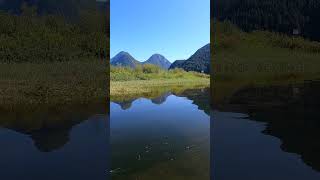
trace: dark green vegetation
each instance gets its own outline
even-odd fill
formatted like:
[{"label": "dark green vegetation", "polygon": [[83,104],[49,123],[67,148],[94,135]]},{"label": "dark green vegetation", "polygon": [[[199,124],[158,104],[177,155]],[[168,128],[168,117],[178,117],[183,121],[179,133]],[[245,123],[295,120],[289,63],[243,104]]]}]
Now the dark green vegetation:
[{"label": "dark green vegetation", "polygon": [[202,78],[202,77],[206,78],[210,77],[208,75],[195,72],[187,72],[182,69],[179,69],[179,68],[167,71],[155,65],[147,64],[143,65],[140,65],[133,69],[134,68],[124,67],[119,67],[111,66],[110,75],[111,82],[112,81],[122,81],[143,80],[164,79],[186,78],[198,78],[196,77]]},{"label": "dark green vegetation", "polygon": [[178,68],[186,61],[184,60],[177,60],[173,62],[169,68],[169,69],[173,69]]},{"label": "dark green vegetation", "polygon": [[210,54],[210,44],[208,44],[198,50],[188,59],[184,61],[179,61],[169,68],[172,69],[177,68],[181,68],[185,70],[186,71],[192,71],[205,73],[209,74],[210,72],[210,63],[211,59]]},{"label": "dark green vegetation", "polygon": [[212,65],[214,77],[213,79],[223,82],[237,80],[238,84],[240,79],[242,81],[247,81],[252,83],[257,82],[274,82],[294,80],[292,81],[319,78],[320,74],[319,70],[320,62],[320,43],[318,42],[306,40],[300,37],[293,37],[278,33],[274,33],[266,31],[261,31],[245,32],[228,22],[216,22],[214,27],[215,33],[213,37],[214,39],[213,50],[213,61]]},{"label": "dark green vegetation", "polygon": [[68,61],[77,59],[96,58],[104,58],[108,56],[107,43],[107,20],[105,15],[105,11],[101,12],[93,10],[82,10],[79,15],[77,20],[71,22],[66,20],[66,17],[54,14],[38,15],[36,7],[29,7],[25,5],[21,7],[21,15],[8,14],[7,12],[0,12],[0,63],[9,63],[32,62],[41,63],[57,61]]},{"label": "dark green vegetation", "polygon": [[[8,13],[9,10],[0,12],[0,64],[1,74],[0,79],[1,83],[0,90],[1,108],[14,108],[17,106],[28,106],[44,104],[70,104],[76,102],[81,102],[85,103],[90,101],[105,100],[107,92],[107,82],[106,69],[108,62],[104,61],[108,56],[109,50],[107,46],[109,41],[108,36],[108,20],[106,11],[99,9],[102,7],[82,8],[77,6],[77,13],[69,16],[63,16],[54,8],[57,6],[38,6],[28,6],[28,4],[22,4],[19,13]],[[69,3],[68,0],[63,3]],[[48,1],[40,1],[43,3]],[[1,4],[8,3],[7,1]]]},{"label": "dark green vegetation", "polygon": [[294,33],[300,34],[308,39],[315,40],[320,40],[320,26],[319,21],[320,15],[319,11],[320,7],[320,1],[316,0],[216,0],[215,3],[211,3],[213,10],[211,16],[216,18],[221,21],[228,20],[237,25],[242,29],[246,31],[259,30],[265,30],[284,33],[291,35]]},{"label": "dark green vegetation", "polygon": [[56,62],[48,63],[43,63],[39,64],[33,63],[5,64],[0,64],[0,78],[1,76],[0,95],[1,101],[0,108],[7,109],[13,109],[20,106],[33,106],[46,104],[51,105],[81,103],[85,103],[105,100],[107,87],[106,82],[105,63],[94,60],[87,60],[83,61]]}]

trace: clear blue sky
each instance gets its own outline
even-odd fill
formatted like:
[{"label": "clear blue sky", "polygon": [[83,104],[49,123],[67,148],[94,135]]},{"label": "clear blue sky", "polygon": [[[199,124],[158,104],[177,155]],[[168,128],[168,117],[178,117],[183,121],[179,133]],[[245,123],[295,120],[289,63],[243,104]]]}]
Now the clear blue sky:
[{"label": "clear blue sky", "polygon": [[179,59],[187,59],[198,49],[210,42],[210,0],[111,0],[110,3],[111,22],[110,43],[110,51],[111,58],[121,51],[127,51],[135,58],[140,61],[143,61],[149,58],[153,53],[159,53],[165,56],[168,60],[172,62]]}]

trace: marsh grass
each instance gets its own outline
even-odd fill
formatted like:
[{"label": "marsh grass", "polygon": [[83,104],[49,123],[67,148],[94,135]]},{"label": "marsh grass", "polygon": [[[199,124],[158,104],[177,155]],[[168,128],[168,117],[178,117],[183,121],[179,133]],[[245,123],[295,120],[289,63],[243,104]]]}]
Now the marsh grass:
[{"label": "marsh grass", "polygon": [[168,70],[163,70],[155,66],[151,65],[144,65],[146,66],[141,66],[135,69],[123,67],[111,67],[110,74],[111,81],[110,84],[110,93],[111,99],[118,98],[122,96],[125,98],[139,96],[150,96],[150,94],[157,94],[157,92],[173,91],[179,89],[191,88],[202,87],[208,87],[210,83],[210,75],[194,72],[187,72],[181,69]]},{"label": "marsh grass", "polygon": [[135,67],[137,68],[121,67],[116,67],[112,66],[110,70],[110,77],[111,81],[123,81],[144,80],[155,80],[164,79],[168,80],[169,79],[194,79],[205,78],[205,79],[209,78],[209,75],[201,73],[195,72],[187,72],[182,69],[164,70],[154,65],[146,64],[148,65],[142,65]]},{"label": "marsh grass", "polygon": [[20,63],[0,64],[0,107],[3,109],[12,109],[19,106],[24,106],[29,107],[47,104],[54,105],[69,104],[77,102],[82,103],[86,103],[92,101],[100,101],[106,99],[108,81],[106,77],[106,63],[91,59],[93,60],[81,60],[65,62],[39,63]]},{"label": "marsh grass", "polygon": [[247,32],[243,32],[235,26],[228,22],[217,22],[215,26],[216,33],[213,37],[214,43],[212,45],[213,53],[212,51],[213,60],[211,64],[213,72],[212,80],[219,82],[248,81],[251,83],[271,83],[299,81],[306,79],[316,79],[320,77],[320,43],[298,37],[290,36],[272,32],[261,31]]}]

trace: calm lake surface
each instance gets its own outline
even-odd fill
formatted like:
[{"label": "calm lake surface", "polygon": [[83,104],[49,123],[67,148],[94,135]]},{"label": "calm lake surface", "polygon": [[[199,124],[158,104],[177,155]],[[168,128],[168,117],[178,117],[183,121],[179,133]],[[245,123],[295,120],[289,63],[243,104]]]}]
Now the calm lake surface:
[{"label": "calm lake surface", "polygon": [[208,89],[200,89],[196,90],[187,90],[178,94],[167,92],[153,98],[138,98],[125,101],[111,102],[110,121],[112,158],[111,165],[111,169],[112,179],[135,180],[151,180],[165,179],[176,180],[188,180],[209,179],[210,171],[210,125]]},{"label": "calm lake surface", "polygon": [[316,81],[298,84],[268,87],[252,87],[244,88],[236,92],[225,102],[217,105],[211,113],[212,122],[212,158],[213,162],[212,167],[212,175],[215,180],[231,180],[235,179],[252,180],[288,179],[293,180],[316,180],[320,179],[320,134],[319,97],[320,83]]},{"label": "calm lake surface", "polygon": [[0,123],[0,180],[19,180],[23,179],[30,180],[72,180],[70,179],[85,180],[92,179],[99,180],[108,179],[108,156],[109,152],[108,141],[108,121],[106,113],[103,109],[104,105],[71,106],[69,107],[41,108],[34,110],[23,110],[12,113],[1,112]]}]

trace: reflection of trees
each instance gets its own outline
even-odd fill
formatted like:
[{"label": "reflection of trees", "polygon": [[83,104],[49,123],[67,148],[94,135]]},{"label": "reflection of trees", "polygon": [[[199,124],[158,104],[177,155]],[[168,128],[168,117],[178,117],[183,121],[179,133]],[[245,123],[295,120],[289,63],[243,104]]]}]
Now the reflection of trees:
[{"label": "reflection of trees", "polygon": [[29,109],[23,106],[21,109],[14,112],[0,112],[1,116],[0,121],[0,127],[10,129],[20,133],[25,134],[31,137],[35,145],[40,151],[45,152],[49,152],[60,148],[64,146],[69,140],[69,136],[70,132],[74,126],[81,123],[86,120],[93,115],[98,114],[106,114],[105,104],[98,103],[93,105],[71,105],[59,107],[39,107],[35,109]]},{"label": "reflection of trees", "polygon": [[193,101],[193,105],[194,104],[198,106],[198,109],[203,110],[208,116],[210,112],[210,88],[203,88],[201,89],[192,89],[186,90],[178,94],[175,95],[179,96],[183,96],[188,98],[188,99]]},{"label": "reflection of trees", "polygon": [[320,143],[318,139],[320,136],[320,116],[318,112],[320,105],[320,97],[319,93],[320,87],[320,81],[312,81],[299,84],[282,86],[262,87],[254,87],[243,89],[234,94],[229,100],[229,103],[219,107],[222,111],[236,110],[250,114],[250,119],[268,123],[263,133],[278,137],[282,142],[281,148],[285,151],[299,154],[304,162],[320,172]]},{"label": "reflection of trees", "polygon": [[[136,97],[138,98],[133,98],[125,100],[117,101],[112,101],[112,102],[117,104],[120,105],[121,109],[126,110],[131,108],[133,102],[140,98],[141,97]],[[150,99],[152,103],[160,105],[161,104],[165,102],[168,96],[169,96],[173,93],[169,92],[165,92],[163,93],[158,96],[151,98]]]},{"label": "reflection of trees", "polygon": [[[188,99],[193,101],[193,104],[197,105],[199,109],[204,111],[205,113],[209,115],[210,110],[209,101],[210,100],[209,95],[209,88],[203,88],[199,89],[188,89],[181,91],[172,93],[167,91],[155,97],[149,98],[147,99],[150,99],[152,103],[160,105],[161,104],[165,102],[169,96],[173,94],[174,95],[188,98]],[[133,102],[142,97],[136,97],[138,98],[133,98],[125,100],[119,101],[111,101],[116,104],[120,105],[123,110],[127,110],[127,109],[131,108]]]}]

